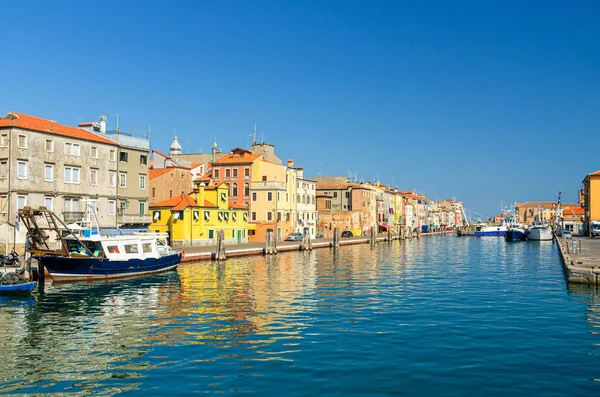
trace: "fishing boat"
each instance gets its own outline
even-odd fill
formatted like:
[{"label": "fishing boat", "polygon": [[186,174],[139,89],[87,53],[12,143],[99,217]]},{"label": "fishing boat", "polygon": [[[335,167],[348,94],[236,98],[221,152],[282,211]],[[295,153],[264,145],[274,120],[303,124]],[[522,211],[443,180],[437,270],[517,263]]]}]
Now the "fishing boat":
[{"label": "fishing boat", "polygon": [[478,225],[478,226],[475,232],[475,236],[479,237],[492,236],[504,236],[507,230],[506,224],[499,225],[491,225],[493,226]]},{"label": "fishing boat", "polygon": [[520,224],[514,224],[509,226],[506,232],[505,237],[505,241],[509,242],[520,241],[525,241],[527,238],[528,232],[526,228]]},{"label": "fishing boat", "polygon": [[547,221],[534,221],[529,227],[527,237],[528,240],[536,241],[553,240],[553,233],[551,227]]},{"label": "fishing boat", "polygon": [[[181,261],[181,254],[173,250],[165,243],[166,235],[155,233],[145,233],[125,235],[104,235],[97,224],[93,225],[93,208],[88,208],[89,217],[78,231],[66,225],[51,211],[43,207],[37,210],[26,207],[18,212],[33,239],[34,247],[28,250],[43,268],[45,268],[53,281],[99,280],[146,275],[175,269]],[[50,234],[55,235],[57,243],[55,247],[50,246]]]},{"label": "fishing boat", "polygon": [[537,221],[534,215],[534,220],[529,226],[527,239],[534,241],[540,241],[553,240],[553,232],[551,227],[548,221],[542,219],[542,213],[541,206],[537,206]]}]

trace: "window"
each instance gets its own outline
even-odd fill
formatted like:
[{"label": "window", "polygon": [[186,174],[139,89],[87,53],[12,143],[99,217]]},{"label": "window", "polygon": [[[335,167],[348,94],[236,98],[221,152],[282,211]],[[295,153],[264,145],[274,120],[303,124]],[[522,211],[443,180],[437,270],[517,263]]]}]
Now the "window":
[{"label": "window", "polygon": [[228,167],[226,170],[225,168],[225,178],[230,178],[231,171]]},{"label": "window", "polygon": [[235,221],[237,220],[237,214],[236,212],[232,212],[232,220]]},{"label": "window", "polygon": [[281,221],[281,212],[277,212],[277,220],[278,222]]},{"label": "window", "polygon": [[120,162],[128,162],[128,153],[126,152],[120,152],[119,159]]},{"label": "window", "polygon": [[337,198],[337,192],[333,192],[333,197],[336,198]]},{"label": "window", "polygon": [[139,187],[141,190],[145,190],[146,180],[146,176],[144,175],[139,175]]},{"label": "window", "polygon": [[281,201],[280,200],[280,192],[277,192],[277,202]]},{"label": "window", "polygon": [[256,211],[255,213],[254,210],[251,214],[251,217],[252,221],[256,221],[257,217]]},{"label": "window", "polygon": [[116,149],[111,149],[109,152],[109,161],[116,161]]},{"label": "window", "polygon": [[252,192],[252,201],[255,202],[257,201],[257,194],[256,192]]},{"label": "window", "polygon": [[121,212],[125,212],[128,207],[128,201],[121,201],[120,204],[120,210]]},{"label": "window", "polygon": [[155,188],[152,188],[152,196],[154,199],[155,195]]},{"label": "window", "polygon": [[18,161],[17,164],[17,178],[20,179],[27,179],[28,170],[27,167],[27,162],[25,161]]},{"label": "window", "polygon": [[18,147],[21,148],[27,148],[27,136],[25,135],[18,135]]},{"label": "window", "polygon": [[[243,217],[244,221],[247,222],[248,220],[248,213],[246,212],[244,212]],[[254,215],[256,215],[255,212]]]},{"label": "window", "polygon": [[297,196],[296,202],[299,203],[301,202],[300,195],[300,194],[295,195]]},{"label": "window", "polygon": [[266,181],[265,182],[267,181],[267,176],[262,176],[262,181]]},{"label": "window", "polygon": [[49,139],[46,139],[45,142],[45,151],[48,152],[54,152],[54,144],[53,140]]},{"label": "window", "polygon": [[80,145],[75,143],[67,142],[65,142],[65,154],[76,156],[80,156]]},{"label": "window", "polygon": [[116,205],[115,200],[109,200],[108,203],[108,215],[114,215],[115,213],[115,209]]},{"label": "window", "polygon": [[227,193],[223,192],[221,194],[221,200],[222,202],[226,202],[227,200],[226,194]]},{"label": "window", "polygon": [[107,246],[108,252],[111,253],[120,253],[118,246]]},{"label": "window", "polygon": [[245,183],[244,186],[244,196],[247,197],[249,196],[249,183]]},{"label": "window", "polygon": [[232,169],[232,176],[235,178],[239,177],[238,176],[238,170],[239,169],[236,168]]},{"label": "window", "polygon": [[120,172],[119,187],[122,188],[126,188],[126,176],[127,174],[122,172],[121,174]]},{"label": "window", "polygon": [[147,165],[147,155],[140,155],[140,165]]},{"label": "window", "polygon": [[97,176],[98,174],[98,170],[96,169],[90,169],[90,185],[96,185],[98,184],[98,180]]},{"label": "window", "polygon": [[224,217],[225,221],[228,221],[229,219],[229,212],[224,212]]},{"label": "window", "polygon": [[290,201],[289,200],[289,193],[286,193],[286,202]]},{"label": "window", "polygon": [[223,220],[223,214],[222,212],[218,212],[218,220],[221,221]]},{"label": "window", "polygon": [[348,199],[350,196],[350,192],[345,192],[345,197]]},{"label": "window", "polygon": [[80,168],[68,166],[66,166],[64,170],[64,182],[68,184],[76,184],[80,183]]},{"label": "window", "polygon": [[17,196],[17,210],[19,210],[23,208],[27,205],[26,200],[26,196],[22,195],[18,195],[20,196]]},{"label": "window", "polygon": [[53,197],[44,197],[44,205],[46,208],[47,209],[53,211]]},{"label": "window", "polygon": [[150,243],[142,243],[143,254],[144,253],[152,253],[152,244]]},{"label": "window", "polygon": [[153,214],[153,220],[156,221],[160,220],[161,216],[161,212],[159,211],[154,211]]},{"label": "window", "polygon": [[214,178],[219,178],[219,169],[214,169]]},{"label": "window", "polygon": [[245,168],[244,171],[244,179],[249,179],[250,175],[250,168]]},{"label": "window", "polygon": [[115,187],[116,185],[116,172],[114,171],[109,171],[109,187]]},{"label": "window", "polygon": [[6,161],[1,161],[0,164],[0,177],[2,178],[6,178],[8,174],[8,162]]},{"label": "window", "polygon": [[44,179],[49,182],[53,181],[54,177],[54,165],[52,164],[45,164],[44,175]]},{"label": "window", "polygon": [[138,253],[138,245],[136,244],[125,244],[124,247],[125,252],[130,254],[137,253]]},{"label": "window", "polygon": [[210,219],[210,211],[204,211],[204,219],[205,221],[209,221]]},{"label": "window", "polygon": [[173,192],[171,189],[169,192],[169,198],[172,198],[173,194]]},{"label": "window", "polygon": [[146,208],[146,203],[144,202],[140,202],[139,205],[139,214],[144,214],[146,213],[145,206]]},{"label": "window", "polygon": [[267,214],[267,221],[272,221],[273,219],[273,213],[270,211],[268,211]]},{"label": "window", "polygon": [[267,192],[267,201],[269,202],[273,201],[272,192]]},{"label": "window", "polygon": [[70,212],[74,212],[78,211],[78,207],[79,200],[75,198],[64,198],[64,211]]},{"label": "window", "polygon": [[198,210],[194,210],[193,213],[193,217],[194,221],[198,221],[199,219],[199,212]]},{"label": "window", "polygon": [[2,134],[0,137],[0,146],[5,147],[9,146],[8,145],[8,134]]},{"label": "window", "polygon": [[237,197],[238,193],[238,187],[237,183],[233,183],[232,188],[232,195],[233,197]]}]

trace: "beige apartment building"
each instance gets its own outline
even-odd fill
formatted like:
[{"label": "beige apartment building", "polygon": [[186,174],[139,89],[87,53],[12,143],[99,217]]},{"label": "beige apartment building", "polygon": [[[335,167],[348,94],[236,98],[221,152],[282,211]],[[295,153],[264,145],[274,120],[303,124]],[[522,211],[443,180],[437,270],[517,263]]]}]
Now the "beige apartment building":
[{"label": "beige apartment building", "polygon": [[16,216],[18,210],[26,206],[37,207],[44,206],[53,211],[67,223],[82,221],[89,205],[96,209],[97,217],[101,227],[113,227],[129,224],[150,224],[150,216],[141,212],[147,212],[148,193],[147,188],[147,167],[148,149],[143,148],[148,141],[130,137],[113,137],[102,132],[105,127],[105,118],[98,123],[85,123],[85,129],[62,125],[54,121],[11,111],[0,119],[0,252],[14,246],[21,251],[26,233]]}]

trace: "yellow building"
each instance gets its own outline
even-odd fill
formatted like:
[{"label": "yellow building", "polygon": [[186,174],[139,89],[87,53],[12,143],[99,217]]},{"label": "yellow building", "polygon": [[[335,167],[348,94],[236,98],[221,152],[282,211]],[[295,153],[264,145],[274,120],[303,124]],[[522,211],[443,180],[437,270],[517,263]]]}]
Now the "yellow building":
[{"label": "yellow building", "polygon": [[394,200],[394,223],[396,232],[400,232],[403,225],[403,197],[401,193],[396,189],[393,190]]},{"label": "yellow building", "polygon": [[589,236],[589,225],[591,221],[600,221],[600,170],[589,174],[583,179],[583,188],[581,192],[581,205],[584,211],[584,229]]},{"label": "yellow building", "polygon": [[168,233],[170,244],[175,247],[186,246],[195,246],[216,245],[217,231],[224,230],[226,244],[238,244],[248,242],[248,211],[244,205],[236,204],[229,200],[229,189],[226,184],[222,183],[217,185],[208,187],[200,186],[191,194],[182,194],[176,197],[155,204],[150,207],[152,218],[151,231]]}]

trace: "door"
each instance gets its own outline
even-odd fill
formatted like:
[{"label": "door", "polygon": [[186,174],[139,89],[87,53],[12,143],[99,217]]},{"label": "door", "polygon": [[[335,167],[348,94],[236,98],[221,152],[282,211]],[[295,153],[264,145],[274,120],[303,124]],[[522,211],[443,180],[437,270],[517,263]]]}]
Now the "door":
[{"label": "door", "polygon": [[241,244],[242,240],[242,232],[241,230],[237,230],[237,243],[240,244]]}]

